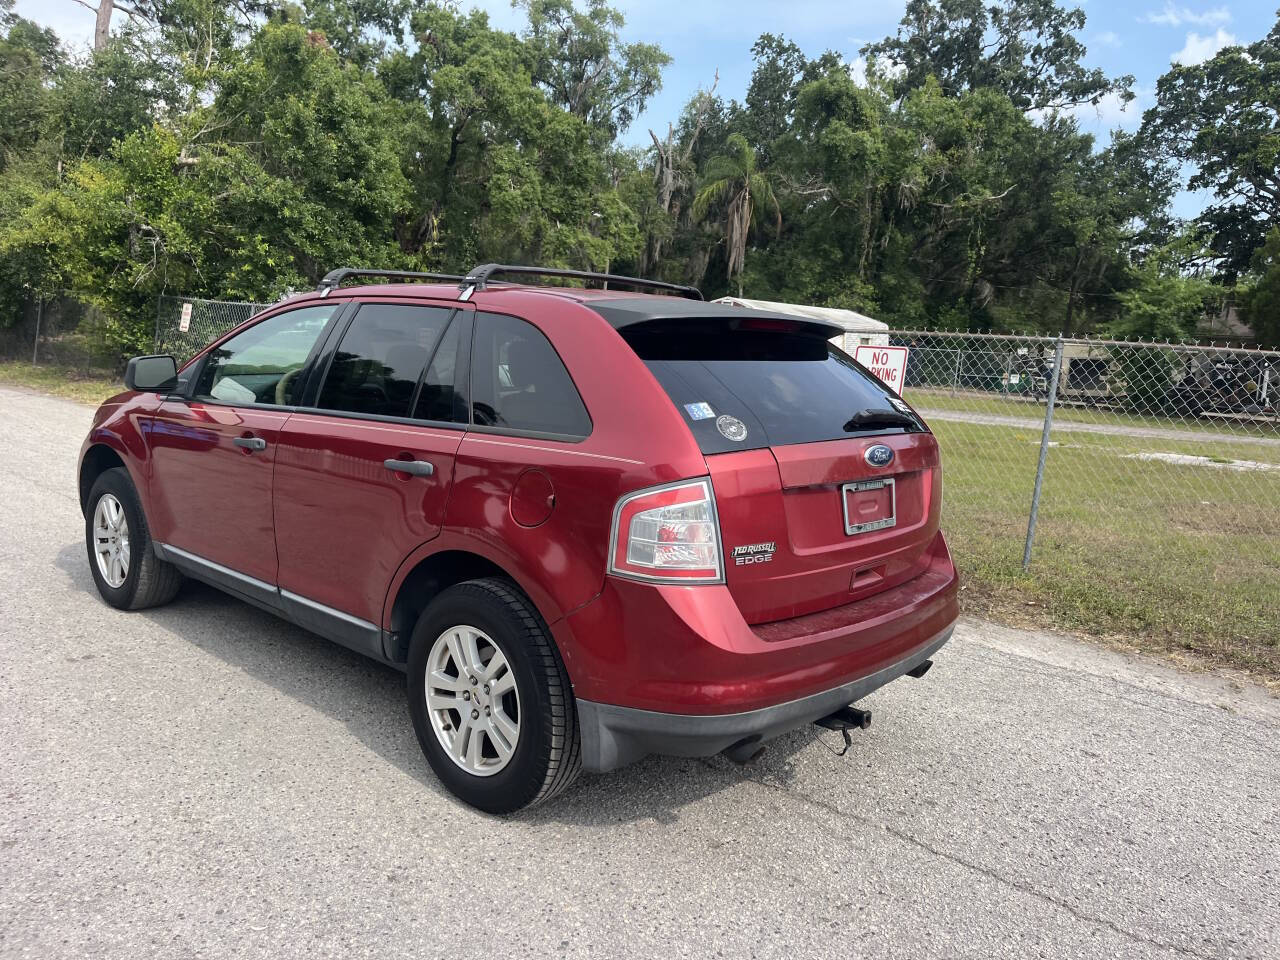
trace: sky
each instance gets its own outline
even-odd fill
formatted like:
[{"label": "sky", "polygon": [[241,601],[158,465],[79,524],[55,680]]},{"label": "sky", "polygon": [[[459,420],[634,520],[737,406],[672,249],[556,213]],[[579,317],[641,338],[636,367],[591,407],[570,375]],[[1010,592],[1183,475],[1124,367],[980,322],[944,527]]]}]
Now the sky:
[{"label": "sky", "polygon": [[[649,143],[648,129],[664,135],[668,121],[676,121],[686,101],[699,87],[708,88],[719,71],[718,93],[727,98],[743,98],[752,73],[751,45],[762,32],[786,35],[812,57],[832,48],[852,64],[862,46],[894,32],[906,0],[613,0],[626,17],[625,40],[658,43],[674,60],[664,73],[664,87],[622,139],[630,143]],[[1136,99],[1123,109],[1115,98],[1077,110],[1080,126],[1104,144],[1111,129],[1133,130],[1140,122],[1142,112],[1153,103],[1156,80],[1173,62],[1194,63],[1210,57],[1225,45],[1251,43],[1264,36],[1275,23],[1280,0],[1186,0],[1085,0],[1080,4],[1089,19],[1081,37],[1087,48],[1086,64],[1100,67],[1109,75],[1133,74]],[[92,35],[93,13],[73,0],[17,0],[17,13],[54,29],[66,42],[87,47]],[[515,30],[523,26],[523,15],[506,0],[472,0],[463,4],[487,10],[494,26]],[[1175,214],[1194,217],[1210,197],[1183,192],[1175,203]]]}]

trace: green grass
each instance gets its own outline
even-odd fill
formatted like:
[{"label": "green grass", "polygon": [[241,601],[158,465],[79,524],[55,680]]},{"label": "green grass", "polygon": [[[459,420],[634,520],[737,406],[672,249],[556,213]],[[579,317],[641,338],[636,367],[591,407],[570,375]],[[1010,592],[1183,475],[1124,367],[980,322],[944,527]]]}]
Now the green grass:
[{"label": "green grass", "polygon": [[0,383],[22,386],[89,404],[96,405],[124,389],[122,381],[117,377],[101,371],[91,371],[87,373],[82,369],[55,365],[37,365],[13,360],[0,360]]},{"label": "green grass", "polygon": [[[1038,529],[1030,568],[1025,573],[1020,565],[1040,439],[1036,431],[938,421],[933,425],[943,450],[945,485],[943,524],[965,581],[966,609],[1005,622],[1072,629],[1147,651],[1187,655],[1194,659],[1248,669],[1272,679],[1280,676],[1280,469],[1243,472],[1205,464],[1175,464],[1131,458],[1141,452],[1205,454],[1203,443],[1076,433],[1064,436],[1048,455]],[[1230,442],[1214,446],[1215,460],[1237,459],[1280,464],[1280,446]]]}]

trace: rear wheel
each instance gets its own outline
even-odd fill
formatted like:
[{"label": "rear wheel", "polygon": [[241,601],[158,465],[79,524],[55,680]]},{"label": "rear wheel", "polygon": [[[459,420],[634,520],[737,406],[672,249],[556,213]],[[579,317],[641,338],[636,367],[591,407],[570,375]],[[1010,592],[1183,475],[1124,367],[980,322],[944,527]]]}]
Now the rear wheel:
[{"label": "rear wheel", "polygon": [[107,603],[120,609],[135,610],[164,604],[173,598],[182,583],[182,576],[176,568],[155,556],[148,528],[139,498],[127,471],[120,466],[103,472],[94,483],[86,503],[86,544],[91,571],[100,594]]},{"label": "rear wheel", "polygon": [[537,611],[508,581],[489,578],[465,582],[443,591],[424,611],[413,632],[408,661],[408,694],[411,717],[423,751],[436,774],[460,799],[489,813],[507,813],[544,802],[570,785],[580,771],[580,749],[575,705],[564,665]]}]

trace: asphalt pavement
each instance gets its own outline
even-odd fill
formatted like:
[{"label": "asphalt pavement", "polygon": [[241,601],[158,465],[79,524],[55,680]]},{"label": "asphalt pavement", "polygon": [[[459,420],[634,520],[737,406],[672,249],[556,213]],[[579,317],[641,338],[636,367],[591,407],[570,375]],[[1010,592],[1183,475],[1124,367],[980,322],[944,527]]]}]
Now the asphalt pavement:
[{"label": "asphalt pavement", "polygon": [[189,583],[167,608],[122,614],[99,601],[88,571],[74,477],[76,453],[91,416],[85,407],[0,386],[0,902],[0,957],[836,957],[1280,957],[1280,699],[1224,674],[1199,675],[1059,637],[966,620],[924,680],[901,680],[866,699],[875,721],[840,758],[838,735],[806,728],[775,742],[756,764],[652,758],[614,774],[587,778],[551,805],[506,819],[480,815],[445,794],[420,754],[405,710],[402,676],[200,585]]}]

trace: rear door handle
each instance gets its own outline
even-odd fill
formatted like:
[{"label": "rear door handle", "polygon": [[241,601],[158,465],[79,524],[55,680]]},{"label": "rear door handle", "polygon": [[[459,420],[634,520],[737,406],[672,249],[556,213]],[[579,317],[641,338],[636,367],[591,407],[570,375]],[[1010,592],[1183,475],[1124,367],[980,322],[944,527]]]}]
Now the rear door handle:
[{"label": "rear door handle", "polygon": [[265,449],[267,445],[265,440],[258,437],[236,437],[233,441],[236,446],[252,451],[260,451]]},{"label": "rear door handle", "polygon": [[392,471],[417,476],[431,476],[434,472],[434,466],[431,462],[418,460],[385,459],[384,464],[385,468]]}]

